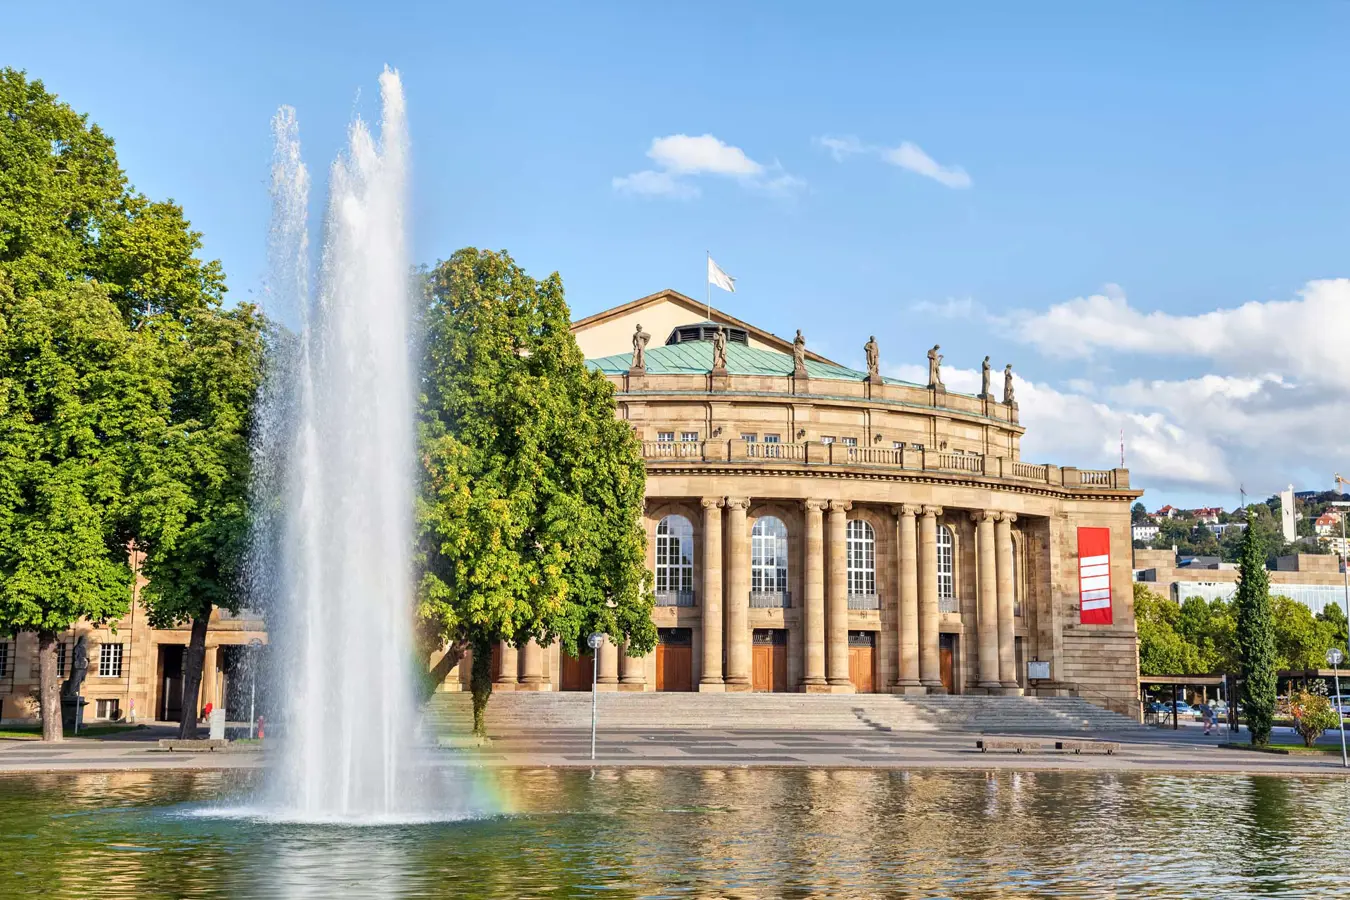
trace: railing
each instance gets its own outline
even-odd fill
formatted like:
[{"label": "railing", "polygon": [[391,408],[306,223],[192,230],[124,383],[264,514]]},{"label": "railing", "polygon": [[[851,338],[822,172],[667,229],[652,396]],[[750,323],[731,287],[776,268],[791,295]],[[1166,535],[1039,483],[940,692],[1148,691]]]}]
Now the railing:
[{"label": "railing", "polygon": [[665,591],[657,590],[655,594],[655,606],[682,607],[695,607],[695,593],[691,590]]},{"label": "railing", "polygon": [[754,608],[791,608],[790,592],[752,591],[749,595],[749,607]]},{"label": "railing", "polygon": [[1129,483],[1128,470],[1094,470],[1026,463],[1005,458],[944,451],[846,446],[839,443],[826,444],[818,442],[782,443],[748,441],[733,439],[700,441],[642,441],[644,459],[654,462],[672,461],[731,462],[771,460],[813,466],[847,465],[877,467],[908,471],[926,471],[956,473],[1069,488],[1128,489]]},{"label": "railing", "polygon": [[851,610],[879,610],[880,606],[878,594],[856,594],[850,593],[847,598],[847,608]]},{"label": "railing", "polygon": [[953,597],[940,597],[938,601],[939,613],[959,613],[959,606],[957,598]]}]

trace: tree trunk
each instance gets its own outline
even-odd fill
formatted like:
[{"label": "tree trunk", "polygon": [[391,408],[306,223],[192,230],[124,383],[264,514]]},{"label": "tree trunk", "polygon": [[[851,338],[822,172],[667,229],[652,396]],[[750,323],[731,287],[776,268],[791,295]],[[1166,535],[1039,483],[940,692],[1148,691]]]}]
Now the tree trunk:
[{"label": "tree trunk", "polygon": [[185,656],[183,666],[183,691],[181,705],[179,738],[184,740],[197,738],[197,724],[200,713],[198,702],[199,689],[203,673],[205,654],[205,644],[212,609],[209,605],[192,620],[190,641]]},{"label": "tree trunk", "polygon": [[59,679],[57,671],[57,634],[53,631],[40,631],[38,635],[39,681],[39,703],[42,728],[42,740],[48,742],[63,742],[62,716]]},{"label": "tree trunk", "polygon": [[473,704],[473,735],[486,738],[485,713],[492,689],[491,656],[491,642],[480,640],[473,643],[470,685]]}]

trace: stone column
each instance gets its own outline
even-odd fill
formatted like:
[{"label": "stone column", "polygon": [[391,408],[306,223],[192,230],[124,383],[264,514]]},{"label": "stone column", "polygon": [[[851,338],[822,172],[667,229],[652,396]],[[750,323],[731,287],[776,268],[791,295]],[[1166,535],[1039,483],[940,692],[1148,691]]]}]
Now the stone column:
[{"label": "stone column", "polygon": [[932,691],[943,691],[943,686],[940,673],[939,632],[940,619],[937,578],[937,518],[942,512],[942,506],[923,506],[918,523],[919,646],[920,683]]},{"label": "stone column", "polygon": [[617,691],[619,679],[619,663],[617,646],[607,636],[597,651],[598,656],[597,691]]},{"label": "stone column", "polygon": [[1013,546],[1011,526],[1016,517],[1014,513],[1000,513],[995,520],[995,537],[997,580],[997,609],[999,680],[1005,690],[1014,691],[1019,688],[1016,669],[1014,626],[1015,587],[1013,576]]},{"label": "stone column", "polygon": [[719,692],[724,690],[723,673],[723,631],[722,500],[715,497],[706,497],[701,500],[703,515],[702,591],[701,606],[702,640],[702,670],[698,690],[702,692]]},{"label": "stone column", "polygon": [[848,656],[848,632],[846,532],[847,512],[852,506],[848,501],[829,501],[829,517],[826,632],[827,636],[827,679],[831,692],[848,693],[854,690],[849,677]]},{"label": "stone column", "polygon": [[802,690],[808,692],[823,692],[826,688],[826,636],[823,513],[827,501],[819,500],[806,500],[802,502],[805,510],[805,548],[803,626],[804,660]]},{"label": "stone column", "polygon": [[547,690],[551,687],[545,679],[543,673],[543,649],[532,637],[521,650],[522,674],[520,681],[521,689],[530,690]]},{"label": "stone column", "polygon": [[971,512],[971,518],[977,525],[978,572],[977,646],[978,686],[987,689],[997,689],[1001,687],[999,676],[998,598],[997,592],[996,557],[994,542],[994,513],[990,511]]},{"label": "stone column", "polygon": [[214,646],[206,646],[205,651],[202,680],[202,702],[198,705],[199,710],[204,709],[206,703],[210,703],[214,709],[221,705],[218,695],[218,648]]},{"label": "stone column", "polygon": [[626,643],[620,649],[620,657],[619,661],[621,674],[619,689],[623,691],[641,691],[645,689],[646,662],[645,657],[630,657],[627,652],[628,648]]},{"label": "stone column", "polygon": [[892,511],[898,518],[898,552],[896,556],[896,576],[898,603],[898,671],[896,685],[903,692],[917,692],[921,688],[920,669],[920,635],[916,517],[920,507],[908,504],[892,507]]},{"label": "stone column", "polygon": [[727,594],[725,601],[726,672],[724,680],[728,691],[748,691],[752,689],[751,672],[751,654],[748,606],[749,600],[749,555],[747,525],[747,512],[750,502],[747,498],[727,498],[728,551],[730,558],[728,562]]},{"label": "stone column", "polygon": [[494,681],[494,689],[513,690],[518,681],[519,669],[519,651],[507,641],[502,641],[499,645],[500,670]]}]

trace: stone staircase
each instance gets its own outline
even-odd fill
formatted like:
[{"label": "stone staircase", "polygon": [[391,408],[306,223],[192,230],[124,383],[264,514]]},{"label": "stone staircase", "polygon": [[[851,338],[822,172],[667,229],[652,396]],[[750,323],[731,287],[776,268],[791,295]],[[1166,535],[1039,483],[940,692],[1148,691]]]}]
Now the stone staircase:
[{"label": "stone staircase", "polygon": [[[700,694],[699,693],[600,693],[599,717],[604,730],[719,729],[752,730],[936,732],[949,731],[1024,733],[1049,732],[1124,731],[1143,727],[1126,717],[1074,697],[909,696],[881,694],[855,695],[820,695],[789,693]],[[591,720],[591,695],[586,692],[503,692],[492,695],[486,715],[489,733],[499,735],[563,729],[589,729]],[[471,696],[464,691],[435,694],[423,710],[428,731],[440,735],[466,734],[471,726]]]}]

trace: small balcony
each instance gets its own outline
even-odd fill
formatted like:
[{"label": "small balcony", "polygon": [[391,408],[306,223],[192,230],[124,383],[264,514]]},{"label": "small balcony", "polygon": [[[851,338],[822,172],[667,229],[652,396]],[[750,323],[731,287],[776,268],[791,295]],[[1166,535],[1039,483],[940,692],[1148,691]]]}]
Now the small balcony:
[{"label": "small balcony", "polygon": [[789,591],[752,591],[749,595],[749,607],[754,608],[791,608],[791,596]]},{"label": "small balcony", "polygon": [[847,598],[847,607],[851,610],[879,610],[880,606],[879,598],[877,594],[850,593]]},{"label": "small balcony", "polygon": [[953,597],[939,597],[938,606],[940,613],[959,613],[959,604],[957,598]]},{"label": "small balcony", "polygon": [[695,595],[693,590],[672,590],[663,591],[657,590],[655,594],[655,605],[666,607],[695,607]]}]

